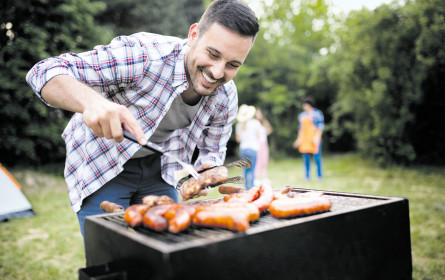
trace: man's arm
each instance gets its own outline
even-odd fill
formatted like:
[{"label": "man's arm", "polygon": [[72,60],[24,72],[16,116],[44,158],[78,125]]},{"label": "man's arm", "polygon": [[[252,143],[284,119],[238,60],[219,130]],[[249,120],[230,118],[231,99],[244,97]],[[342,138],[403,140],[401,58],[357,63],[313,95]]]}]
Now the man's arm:
[{"label": "man's arm", "polygon": [[146,143],[143,132],[141,128],[134,117],[125,106],[113,102],[108,100],[87,85],[68,75],[60,75],[53,78],[42,88],[41,93],[43,99],[51,105],[69,111],[82,113],[85,124],[93,130],[98,137],[104,137],[108,139],[113,139],[120,143],[123,139],[122,125],[124,125],[125,129],[136,136],[142,146]]}]

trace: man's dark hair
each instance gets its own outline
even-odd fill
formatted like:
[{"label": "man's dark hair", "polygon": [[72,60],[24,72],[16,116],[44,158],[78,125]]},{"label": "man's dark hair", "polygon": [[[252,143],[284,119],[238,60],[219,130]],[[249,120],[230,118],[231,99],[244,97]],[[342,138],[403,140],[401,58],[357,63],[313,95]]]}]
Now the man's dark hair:
[{"label": "man's dark hair", "polygon": [[238,0],[216,0],[211,3],[202,16],[199,22],[200,35],[204,34],[207,29],[215,22],[235,31],[241,35],[248,36],[252,36],[254,40],[259,30],[259,26],[258,19],[252,9],[246,4]]},{"label": "man's dark hair", "polygon": [[308,104],[312,107],[315,107],[315,102],[313,98],[311,97],[304,97],[302,100],[302,104]]}]

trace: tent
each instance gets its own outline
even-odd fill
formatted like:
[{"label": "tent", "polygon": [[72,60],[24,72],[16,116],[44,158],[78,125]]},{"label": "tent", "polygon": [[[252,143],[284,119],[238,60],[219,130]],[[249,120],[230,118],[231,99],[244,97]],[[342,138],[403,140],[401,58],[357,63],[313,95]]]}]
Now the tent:
[{"label": "tent", "polygon": [[22,192],[21,187],[11,174],[7,171],[5,167],[0,164],[0,221],[6,221],[13,218],[18,218],[34,216],[35,214],[29,202]]}]

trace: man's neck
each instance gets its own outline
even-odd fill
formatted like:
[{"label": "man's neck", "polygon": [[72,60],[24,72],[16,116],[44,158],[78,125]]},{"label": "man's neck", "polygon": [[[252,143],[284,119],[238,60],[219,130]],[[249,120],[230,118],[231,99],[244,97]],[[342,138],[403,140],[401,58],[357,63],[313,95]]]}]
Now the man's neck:
[{"label": "man's neck", "polygon": [[201,96],[194,91],[192,87],[189,87],[188,89],[181,93],[182,98],[185,104],[192,106],[198,104],[201,99]]}]

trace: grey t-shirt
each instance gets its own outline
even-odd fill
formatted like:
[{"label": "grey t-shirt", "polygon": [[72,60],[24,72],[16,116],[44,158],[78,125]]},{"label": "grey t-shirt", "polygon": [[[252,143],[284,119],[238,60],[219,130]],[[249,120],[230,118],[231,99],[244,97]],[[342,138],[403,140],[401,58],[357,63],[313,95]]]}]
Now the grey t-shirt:
[{"label": "grey t-shirt", "polygon": [[[180,94],[173,102],[169,110],[165,116],[161,121],[154,134],[150,137],[149,141],[157,144],[161,144],[167,140],[174,130],[188,127],[191,123],[197,112],[200,105],[201,105],[202,99],[195,105],[192,106],[185,104]],[[132,156],[132,158],[139,158],[147,156],[155,153],[143,147]]]}]

